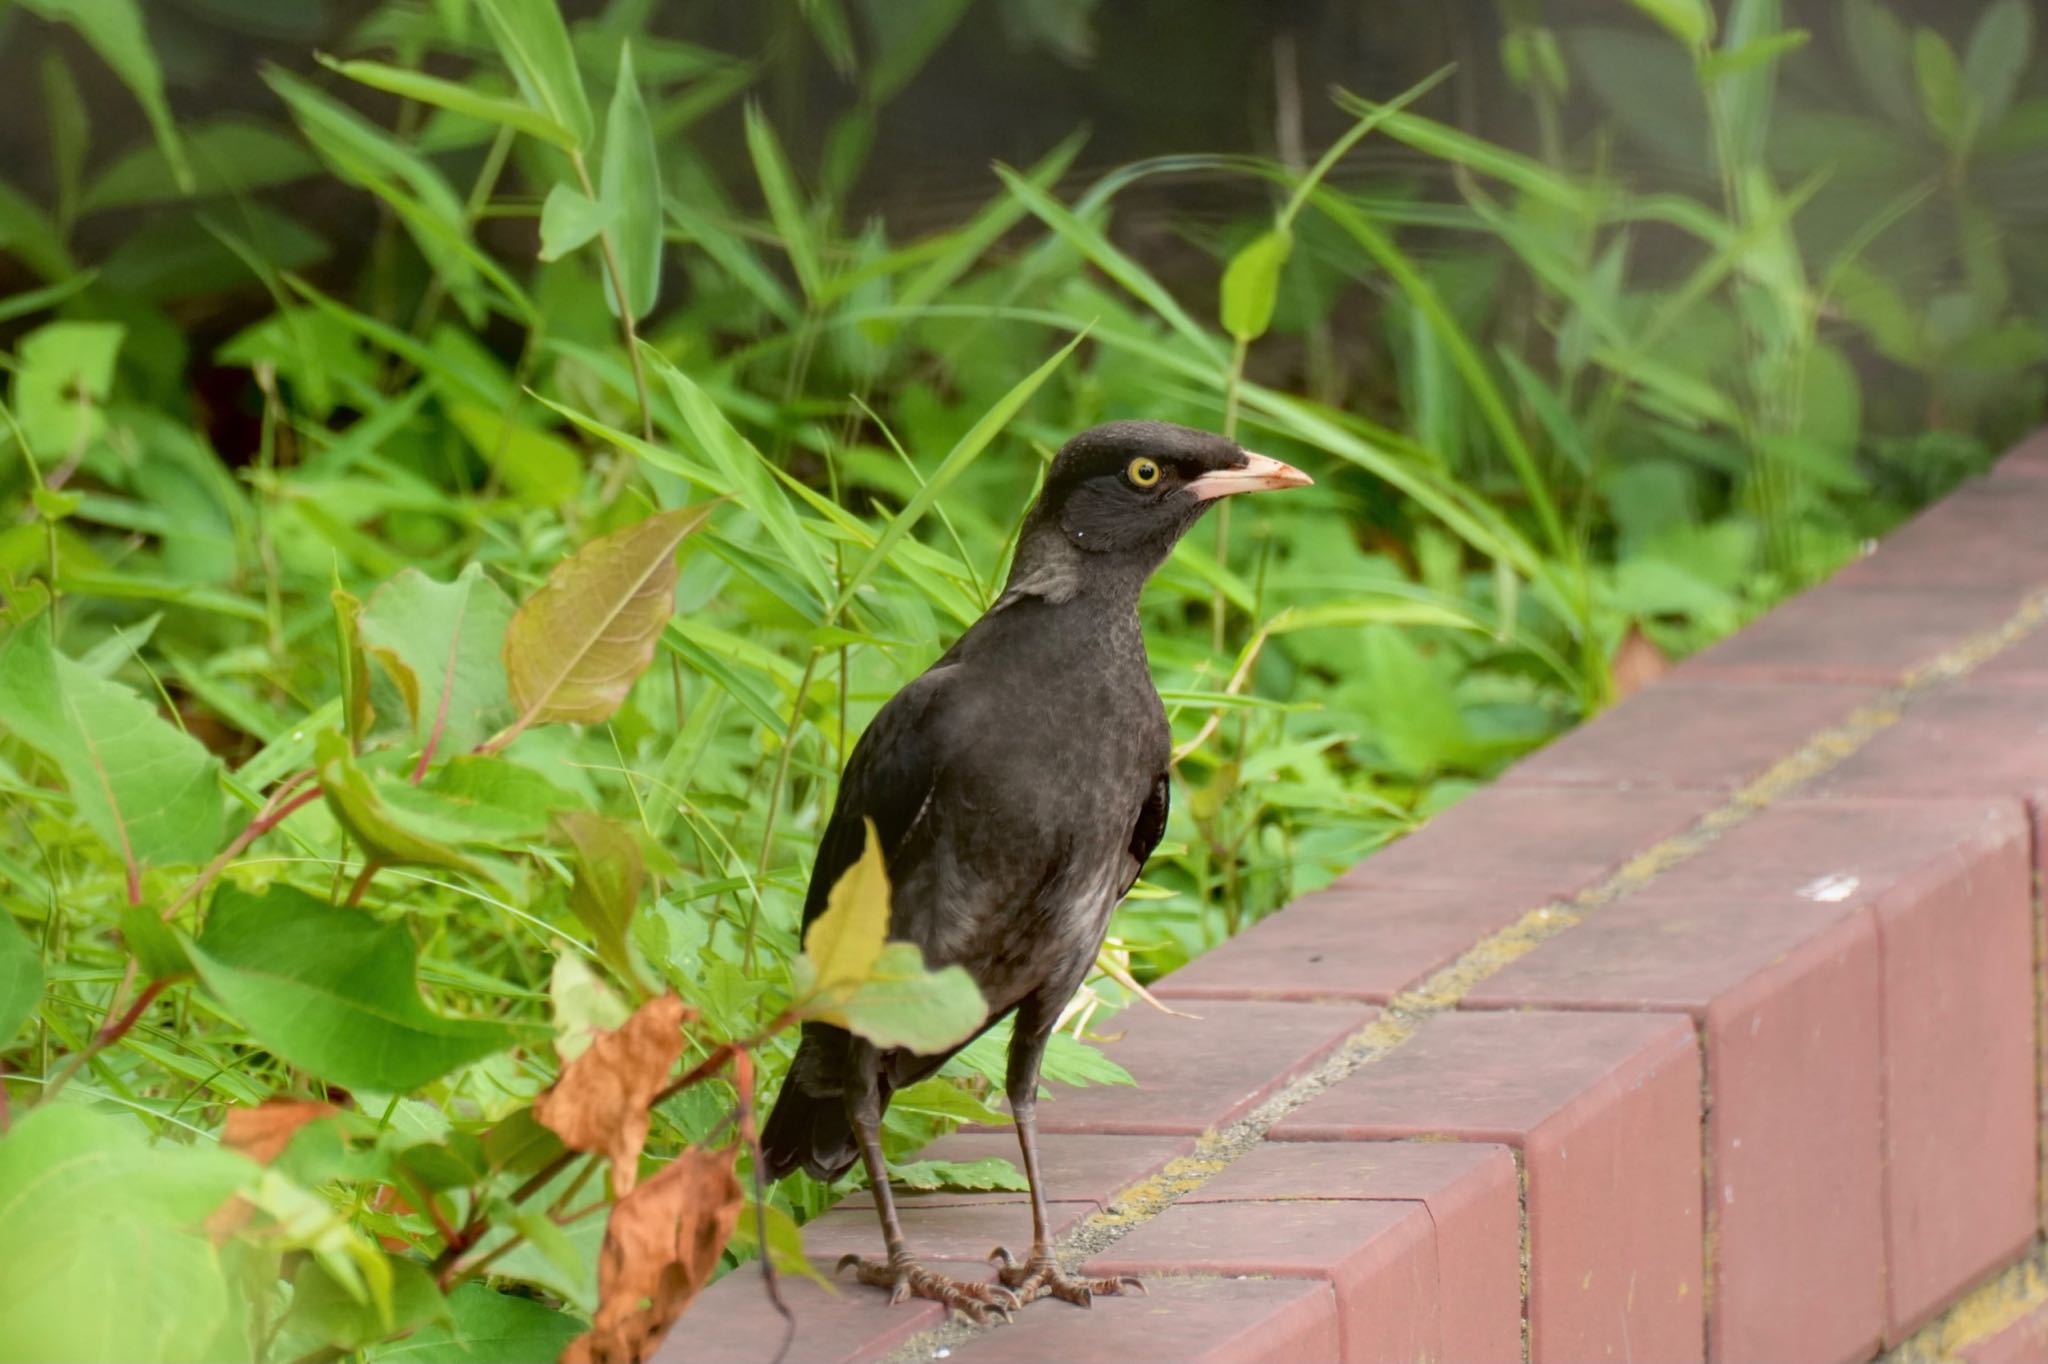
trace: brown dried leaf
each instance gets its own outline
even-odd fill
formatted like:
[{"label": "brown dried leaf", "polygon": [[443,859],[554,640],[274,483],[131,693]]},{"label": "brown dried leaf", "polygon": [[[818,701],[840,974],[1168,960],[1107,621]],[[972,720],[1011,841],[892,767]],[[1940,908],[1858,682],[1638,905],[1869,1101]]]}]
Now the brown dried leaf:
[{"label": "brown dried leaf", "polygon": [[559,1080],[533,1104],[534,1115],[574,1150],[602,1152],[611,1162],[613,1189],[621,1197],[632,1191],[637,1178],[637,1164],[647,1133],[650,1106],[683,1051],[682,1026],[696,1015],[671,993],[646,1002],[617,1030],[599,1034],[592,1044],[565,1067]]},{"label": "brown dried leaf", "polygon": [[691,1148],[614,1206],[609,1219],[599,1265],[600,1302],[590,1331],[572,1341],[561,1357],[561,1364],[639,1364],[650,1356],[713,1273],[743,1206],[743,1191],[734,1171],[737,1144],[717,1153]]},{"label": "brown dried leaf", "polygon": [[599,723],[612,717],[653,657],[657,638],[671,616],[678,573],[675,556],[679,543],[708,519],[714,503],[663,512],[591,542],[554,568],[546,582],[514,612],[505,638],[504,657],[512,701],[519,716],[513,729],[553,722]]},{"label": "brown dried leaf", "polygon": [[274,1162],[283,1152],[296,1132],[306,1124],[337,1113],[339,1109],[333,1104],[324,1102],[270,1099],[254,1107],[231,1107],[227,1112],[221,1140],[224,1145],[264,1165]]},{"label": "brown dried leaf", "polygon": [[1618,702],[1660,679],[1672,666],[1669,658],[1638,626],[1632,624],[1615,655],[1611,669],[1613,692]]}]

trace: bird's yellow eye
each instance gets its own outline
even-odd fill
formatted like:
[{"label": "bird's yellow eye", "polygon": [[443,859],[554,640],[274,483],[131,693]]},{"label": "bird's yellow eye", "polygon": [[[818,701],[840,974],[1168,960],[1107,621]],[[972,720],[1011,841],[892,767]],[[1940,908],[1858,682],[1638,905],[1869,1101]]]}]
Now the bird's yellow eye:
[{"label": "bird's yellow eye", "polygon": [[1140,457],[1135,459],[1127,466],[1126,475],[1131,484],[1139,488],[1148,488],[1156,484],[1161,476],[1160,466],[1150,458]]}]

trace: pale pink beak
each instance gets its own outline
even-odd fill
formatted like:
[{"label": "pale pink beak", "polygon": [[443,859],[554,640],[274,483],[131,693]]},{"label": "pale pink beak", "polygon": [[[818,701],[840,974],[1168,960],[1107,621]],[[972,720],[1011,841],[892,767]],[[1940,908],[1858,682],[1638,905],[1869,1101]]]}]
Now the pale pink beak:
[{"label": "pale pink beak", "polygon": [[1204,501],[1238,494],[1313,485],[1313,479],[1295,467],[1261,454],[1246,452],[1244,465],[1203,474],[1186,485],[1189,492],[1198,500]]}]

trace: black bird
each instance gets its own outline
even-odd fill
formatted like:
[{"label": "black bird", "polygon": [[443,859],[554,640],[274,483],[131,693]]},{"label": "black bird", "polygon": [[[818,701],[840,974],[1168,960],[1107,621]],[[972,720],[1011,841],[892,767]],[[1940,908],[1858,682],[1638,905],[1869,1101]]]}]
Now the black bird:
[{"label": "black bird", "polygon": [[863,852],[866,820],[874,823],[893,890],[891,938],[916,942],[931,968],[959,963],[975,978],[990,1009],[985,1027],[1015,1012],[1006,1086],[1032,1200],[1034,1245],[1021,1264],[999,1247],[1000,1285],[955,1279],[920,1267],[903,1241],[879,1144],[879,1123],[893,1092],[934,1073],[949,1057],[879,1049],[832,1025],[810,1023],[761,1139],[770,1179],[800,1168],[829,1182],[863,1159],[886,1240],[886,1260],[846,1257],[862,1282],[940,1301],[978,1319],[1048,1294],[1085,1306],[1094,1292],[1116,1293],[1137,1281],[1071,1277],[1052,1256],[1033,1117],[1042,1055],[1059,1015],[1097,957],[1112,913],[1159,840],[1167,819],[1170,731],[1150,673],[1137,611],[1141,587],[1208,506],[1225,495],[1310,484],[1301,471],[1214,435],[1153,421],[1102,425],[1074,437],[1059,453],[1022,525],[1009,581],[1001,597],[936,663],[883,706],[854,749],[819,849],[804,909],[805,928],[825,909],[829,890]]}]

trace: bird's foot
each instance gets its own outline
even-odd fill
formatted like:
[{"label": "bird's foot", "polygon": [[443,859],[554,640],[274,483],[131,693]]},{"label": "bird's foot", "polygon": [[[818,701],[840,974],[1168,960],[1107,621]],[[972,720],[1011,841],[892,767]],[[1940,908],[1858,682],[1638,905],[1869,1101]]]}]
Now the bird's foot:
[{"label": "bird's foot", "polygon": [[1082,1307],[1090,1306],[1095,1294],[1112,1295],[1145,1291],[1142,1281],[1130,1276],[1089,1277],[1069,1274],[1055,1259],[1049,1248],[1042,1245],[1034,1248],[1028,1259],[1019,1263],[1006,1248],[998,1247],[988,1258],[999,1266],[998,1280],[1024,1304],[1048,1296]]},{"label": "bird's foot", "polygon": [[905,1252],[895,1252],[884,1261],[848,1253],[836,1266],[841,1273],[852,1267],[860,1283],[889,1289],[892,1306],[916,1297],[930,1299],[959,1312],[977,1324],[985,1324],[992,1314],[999,1314],[1006,1320],[1022,1304],[1017,1294],[998,1284],[960,1279],[926,1269]]}]

